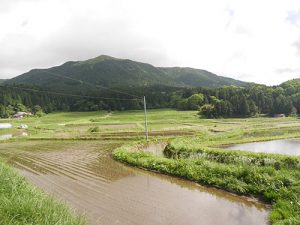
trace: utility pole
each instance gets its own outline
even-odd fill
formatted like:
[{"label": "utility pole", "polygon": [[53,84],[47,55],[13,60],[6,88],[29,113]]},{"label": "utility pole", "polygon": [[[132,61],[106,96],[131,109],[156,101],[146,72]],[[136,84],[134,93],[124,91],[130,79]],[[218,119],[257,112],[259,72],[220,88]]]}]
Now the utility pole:
[{"label": "utility pole", "polygon": [[144,95],[143,101],[144,99],[144,113],[145,127],[145,132],[146,140],[148,143],[148,132],[147,117],[146,103],[146,99]]}]

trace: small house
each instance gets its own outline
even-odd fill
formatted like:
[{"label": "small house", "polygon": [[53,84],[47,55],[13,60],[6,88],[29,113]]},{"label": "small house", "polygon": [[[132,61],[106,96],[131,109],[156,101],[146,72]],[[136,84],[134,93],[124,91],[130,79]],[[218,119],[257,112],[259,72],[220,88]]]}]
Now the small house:
[{"label": "small house", "polygon": [[274,117],[277,118],[281,118],[286,117],[285,114],[275,114]]},{"label": "small house", "polygon": [[27,116],[31,116],[33,114],[26,112],[18,112],[14,114],[13,117],[14,118],[23,118]]}]

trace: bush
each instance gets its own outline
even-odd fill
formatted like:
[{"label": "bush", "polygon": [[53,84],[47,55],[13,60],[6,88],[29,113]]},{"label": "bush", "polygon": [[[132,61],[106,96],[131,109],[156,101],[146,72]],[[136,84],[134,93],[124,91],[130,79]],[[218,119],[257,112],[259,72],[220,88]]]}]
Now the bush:
[{"label": "bush", "polygon": [[91,127],[93,128],[89,128],[88,131],[88,132],[92,133],[96,133],[101,131],[100,130],[99,127]]}]

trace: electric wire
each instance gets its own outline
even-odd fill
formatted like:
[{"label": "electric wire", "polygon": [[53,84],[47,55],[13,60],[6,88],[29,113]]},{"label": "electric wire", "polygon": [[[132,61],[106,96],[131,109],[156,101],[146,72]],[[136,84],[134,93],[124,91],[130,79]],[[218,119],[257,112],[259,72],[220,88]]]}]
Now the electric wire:
[{"label": "electric wire", "polygon": [[77,79],[72,78],[68,76],[63,75],[56,73],[51,72],[43,70],[41,70],[41,72],[49,74],[53,76],[55,76],[67,79],[74,81],[76,81],[82,84],[86,84],[91,86],[94,87],[98,87],[104,89],[109,90],[113,92],[127,95],[133,97],[137,98],[141,98],[142,100],[142,98],[143,97],[139,96],[122,91],[117,90],[107,87],[97,84],[93,84],[88,82]]},{"label": "electric wire", "polygon": [[90,98],[97,99],[112,100],[129,101],[140,101],[143,99],[137,98],[133,98],[129,99],[125,98],[111,98],[107,97],[93,96],[83,95],[71,94],[59,92],[50,91],[46,91],[29,88],[27,88],[12,86],[0,85],[0,87],[11,88],[23,90],[27,91],[31,91],[43,93],[55,94],[58,95],[74,97],[79,97]]}]

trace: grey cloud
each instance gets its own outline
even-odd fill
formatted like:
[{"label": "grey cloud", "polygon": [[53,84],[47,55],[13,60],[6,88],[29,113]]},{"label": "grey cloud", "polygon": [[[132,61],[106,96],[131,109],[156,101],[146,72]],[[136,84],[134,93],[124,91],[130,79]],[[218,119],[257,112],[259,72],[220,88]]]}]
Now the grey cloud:
[{"label": "grey cloud", "polygon": [[225,26],[225,29],[228,29],[230,26],[234,17],[235,13],[236,12],[229,7],[228,8],[227,6],[226,11],[228,14],[228,20]]},{"label": "grey cloud", "polygon": [[300,57],[300,38],[295,42],[294,41],[293,46],[297,49],[297,53]]},{"label": "grey cloud", "polygon": [[[226,31],[228,28],[229,30],[232,25],[232,24],[236,24],[232,22],[234,22],[235,18],[235,11],[228,7],[227,9],[226,7],[226,11],[228,15],[228,20],[225,26]],[[249,35],[249,33],[247,29],[243,26],[239,24],[232,26],[233,31],[237,34],[245,35]]]},{"label": "grey cloud", "polygon": [[236,78],[241,80],[245,80],[250,77],[251,77],[251,74],[245,73],[241,73],[237,75]]},{"label": "grey cloud", "polygon": [[21,1],[19,0],[2,0],[0,6],[0,11],[1,13],[6,12],[12,11],[11,10],[12,8],[16,6],[16,4],[17,4]]},{"label": "grey cloud", "polygon": [[[21,2],[25,0],[1,0],[0,7],[0,12],[3,13],[8,13],[13,10],[13,9],[19,5],[19,3],[23,3]],[[40,1],[42,0],[26,0],[27,2]]]},{"label": "grey cloud", "polygon": [[24,27],[28,25],[28,20],[24,20],[21,24],[22,27]]},{"label": "grey cloud", "polygon": [[108,21],[92,20],[88,19],[76,18],[65,26],[66,27],[52,36],[46,45],[49,51],[54,51],[65,58],[84,59],[96,56],[100,54],[105,54],[112,55],[117,57],[130,58],[137,60],[146,61],[156,64],[163,64],[169,61],[165,55],[161,44],[155,40],[152,40],[139,34],[135,33],[131,25],[126,21],[117,19]]},{"label": "grey cloud", "polygon": [[[20,74],[37,67],[42,68],[54,66],[69,61],[83,60],[103,54],[145,62],[160,66],[163,65],[176,65],[177,62],[174,62],[167,56],[163,47],[158,41],[150,39],[135,32],[130,22],[122,19],[116,19],[107,21],[98,19],[92,19],[88,17],[74,17],[63,27],[55,32],[52,36],[48,36],[43,42],[36,42],[34,38],[25,34],[21,35],[10,34],[0,41],[0,45],[5,47],[0,51],[0,78],[6,78]],[[9,68],[15,68],[11,71]]]},{"label": "grey cloud", "polygon": [[235,14],[235,10],[234,10],[229,6],[224,10],[228,13],[229,17],[233,17]]},{"label": "grey cloud", "polygon": [[237,25],[235,29],[235,33],[242,35],[246,35],[246,36],[250,35],[249,31],[244,27],[240,25]]},{"label": "grey cloud", "polygon": [[275,72],[280,74],[287,73],[300,73],[300,68],[293,68],[295,69],[289,68],[280,68],[276,70],[275,71]]},{"label": "grey cloud", "polygon": [[290,11],[288,14],[287,18],[286,18],[291,24],[295,25],[300,26],[300,9],[299,9],[295,11]]},{"label": "grey cloud", "polygon": [[[6,78],[10,76],[10,74],[8,74],[10,70],[15,72],[19,70],[25,69],[28,64],[30,65],[31,58],[32,54],[33,49],[34,51],[34,46],[32,46],[32,43],[34,43],[34,39],[31,37],[27,35],[11,34],[7,34],[0,42],[1,47],[0,58],[0,74],[1,78]],[[9,69],[12,68],[14,69]]]}]

